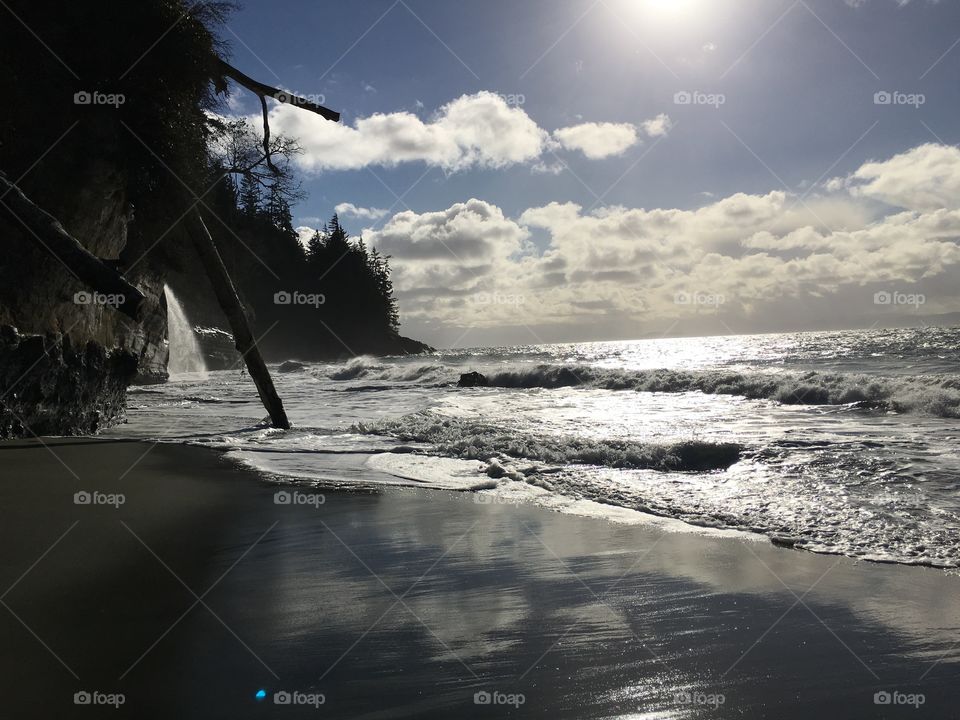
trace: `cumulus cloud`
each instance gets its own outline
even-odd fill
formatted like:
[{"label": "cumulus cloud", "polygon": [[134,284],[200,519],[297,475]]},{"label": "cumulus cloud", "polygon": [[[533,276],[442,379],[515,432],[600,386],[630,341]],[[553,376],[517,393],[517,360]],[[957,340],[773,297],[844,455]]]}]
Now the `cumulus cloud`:
[{"label": "cumulus cloud", "polygon": [[[473,168],[496,168],[529,163],[532,167],[547,168],[542,157],[548,150],[564,149],[582,152],[589,159],[600,159],[620,154],[640,141],[641,130],[651,136],[663,135],[670,127],[670,117],[660,115],[637,126],[630,123],[585,123],[557,130],[552,135],[538,125],[522,108],[510,105],[501,95],[484,91],[469,95],[464,95],[446,104],[426,120],[411,112],[378,113],[357,119],[351,124],[329,122],[311,113],[305,113],[288,104],[278,104],[269,112],[272,132],[298,139],[304,152],[295,159],[303,170],[314,173],[337,170],[355,170],[373,166],[390,167],[409,162],[421,162],[452,172]],[[259,117],[250,116],[251,123],[259,124]]]},{"label": "cumulus cloud", "polygon": [[313,238],[317,231],[317,228],[309,226],[299,226],[295,229],[300,243],[303,248],[306,248],[311,238]]},{"label": "cumulus cloud", "polygon": [[[696,293],[725,298],[722,311],[747,322],[782,322],[786,313],[820,312],[806,321],[834,321],[844,313],[875,315],[890,310],[873,305],[875,291],[931,286],[926,312],[960,310],[960,294],[948,282],[960,265],[960,205],[954,188],[960,188],[960,160],[956,147],[922,146],[885,161],[866,163],[837,192],[801,199],[781,191],[758,194],[735,193],[696,209],[608,207],[590,212],[571,202],[552,202],[508,217],[496,206],[474,199],[434,213],[403,212],[390,219],[382,230],[365,235],[370,242],[392,255],[396,286],[404,318],[449,327],[595,327],[602,323],[633,323],[694,316],[721,310],[675,302],[678,295]],[[525,298],[525,303],[488,301],[497,298]]]},{"label": "cumulus cloud", "polygon": [[955,209],[960,208],[960,147],[935,144],[926,144],[897,155],[885,161],[867,163],[850,176],[845,184],[849,186],[852,194],[875,199],[891,205],[915,210],[926,211],[944,207]]},{"label": "cumulus cloud", "polygon": [[556,130],[553,135],[565,149],[581,151],[589,159],[600,159],[621,154],[639,141],[637,129],[634,125],[627,123],[591,122]]},{"label": "cumulus cloud", "polygon": [[353,170],[375,165],[388,166],[417,161],[454,171],[472,167],[501,167],[538,158],[550,142],[549,136],[522,109],[509,107],[499,96],[487,91],[471,95],[465,95],[445,105],[427,123],[410,112],[380,113],[356,119],[352,125],[330,122],[286,104],[277,105],[270,111],[270,123],[274,132],[299,139],[304,152],[297,160],[306,171]]},{"label": "cumulus cloud", "polygon": [[590,122],[555,130],[553,136],[564,149],[582,152],[588,159],[600,159],[620,155],[628,149],[641,142],[641,132],[650,137],[660,137],[666,135],[673,126],[671,118],[666,114],[660,114],[643,122],[638,126],[628,123]]},{"label": "cumulus cloud", "polygon": [[358,207],[352,203],[344,202],[335,206],[335,211],[339,216],[370,220],[379,220],[387,215],[388,210],[379,208],[370,208]]},{"label": "cumulus cloud", "polygon": [[673,123],[670,117],[666,114],[661,114],[653,118],[642,123],[642,127],[645,133],[651,137],[660,137],[666,135],[672,127]]}]

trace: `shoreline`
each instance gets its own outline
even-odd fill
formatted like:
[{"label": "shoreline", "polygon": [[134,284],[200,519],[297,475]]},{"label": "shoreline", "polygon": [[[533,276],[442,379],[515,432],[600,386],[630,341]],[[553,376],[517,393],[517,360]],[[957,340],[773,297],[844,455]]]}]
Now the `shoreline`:
[{"label": "shoreline", "polygon": [[[318,711],[332,717],[599,717],[807,717],[816,712],[855,718],[892,717],[893,711],[931,717],[957,717],[960,619],[960,577],[942,569],[883,563],[784,548],[689,527],[678,533],[661,523],[622,524],[526,505],[477,502],[473,494],[386,487],[373,492],[323,491],[273,483],[210,448],[122,440],[64,439],[0,443],[1,590],[0,639],[5,695],[13,717],[88,717],[91,709],[73,704],[74,693],[86,690],[125,695],[116,717],[319,717],[314,706],[272,708],[272,693],[282,691],[325,699]],[[874,705],[874,692],[924,696],[918,710]],[[125,497],[121,505],[74,505],[73,494],[81,489]],[[283,491],[314,499],[277,506],[273,495]],[[514,705],[474,704],[474,693],[490,693],[491,704],[513,697]]]}]

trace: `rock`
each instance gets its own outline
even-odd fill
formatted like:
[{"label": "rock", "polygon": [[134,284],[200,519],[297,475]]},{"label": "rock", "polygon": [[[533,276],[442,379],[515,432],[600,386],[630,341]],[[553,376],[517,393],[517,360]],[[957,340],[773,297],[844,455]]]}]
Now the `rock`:
[{"label": "rock", "polygon": [[288,373],[302,371],[307,367],[304,364],[296,361],[289,360],[284,362],[279,366],[278,371],[280,373]]},{"label": "rock", "polygon": [[482,469],[484,473],[490,477],[496,479],[500,479],[506,477],[512,480],[521,482],[526,481],[526,477],[514,467],[510,465],[503,465],[497,458],[491,458],[486,468]]},{"label": "rock", "polygon": [[230,332],[216,327],[197,327],[195,330],[199,346],[208,370],[235,370],[244,366],[243,360],[236,349],[234,337]]},{"label": "rock", "polygon": [[127,387],[137,371],[137,356],[125,350],[107,350],[97,342],[75,345],[68,336],[59,334],[22,336],[12,326],[4,326],[0,331],[0,382],[8,391],[0,410],[0,437],[5,438],[39,435],[77,435],[94,433],[123,420]]},{"label": "rock", "polygon": [[800,538],[793,537],[782,535],[772,535],[770,538],[771,543],[778,547],[789,548],[795,548],[800,541]]},{"label": "rock", "polygon": [[461,374],[460,379],[458,383],[458,387],[485,387],[489,384],[487,378],[479,372],[473,371],[473,372]]},{"label": "rock", "polygon": [[396,341],[399,347],[398,354],[405,355],[413,355],[433,352],[434,348],[424,343],[413,339],[398,335]]}]

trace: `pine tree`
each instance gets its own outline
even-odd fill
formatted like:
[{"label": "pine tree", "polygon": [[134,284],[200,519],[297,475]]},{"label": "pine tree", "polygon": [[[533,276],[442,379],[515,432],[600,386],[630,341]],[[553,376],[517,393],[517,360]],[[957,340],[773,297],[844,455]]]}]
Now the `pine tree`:
[{"label": "pine tree", "polygon": [[256,216],[260,210],[263,200],[261,187],[255,179],[247,175],[242,175],[239,194],[240,198],[240,209],[247,217],[252,218]]}]

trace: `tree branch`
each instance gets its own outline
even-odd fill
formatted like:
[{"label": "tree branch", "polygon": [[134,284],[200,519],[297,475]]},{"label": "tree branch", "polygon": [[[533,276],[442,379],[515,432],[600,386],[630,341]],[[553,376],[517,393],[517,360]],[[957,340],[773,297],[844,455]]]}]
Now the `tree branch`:
[{"label": "tree branch", "polygon": [[116,309],[136,321],[140,321],[146,308],[146,299],[139,289],[132,285],[107,262],[90,253],[83,245],[67,232],[56,218],[31,201],[16,185],[12,183],[0,171],[0,206],[29,229],[31,238],[61,260],[75,275],[82,282],[97,292],[122,298]]},{"label": "tree branch", "polygon": [[267,95],[281,102],[293,105],[299,108],[311,111],[331,121],[340,122],[340,113],[332,110],[284,90],[264,84],[244,74],[218,57],[219,68],[223,75],[232,79],[239,84],[257,95],[262,99]]}]

